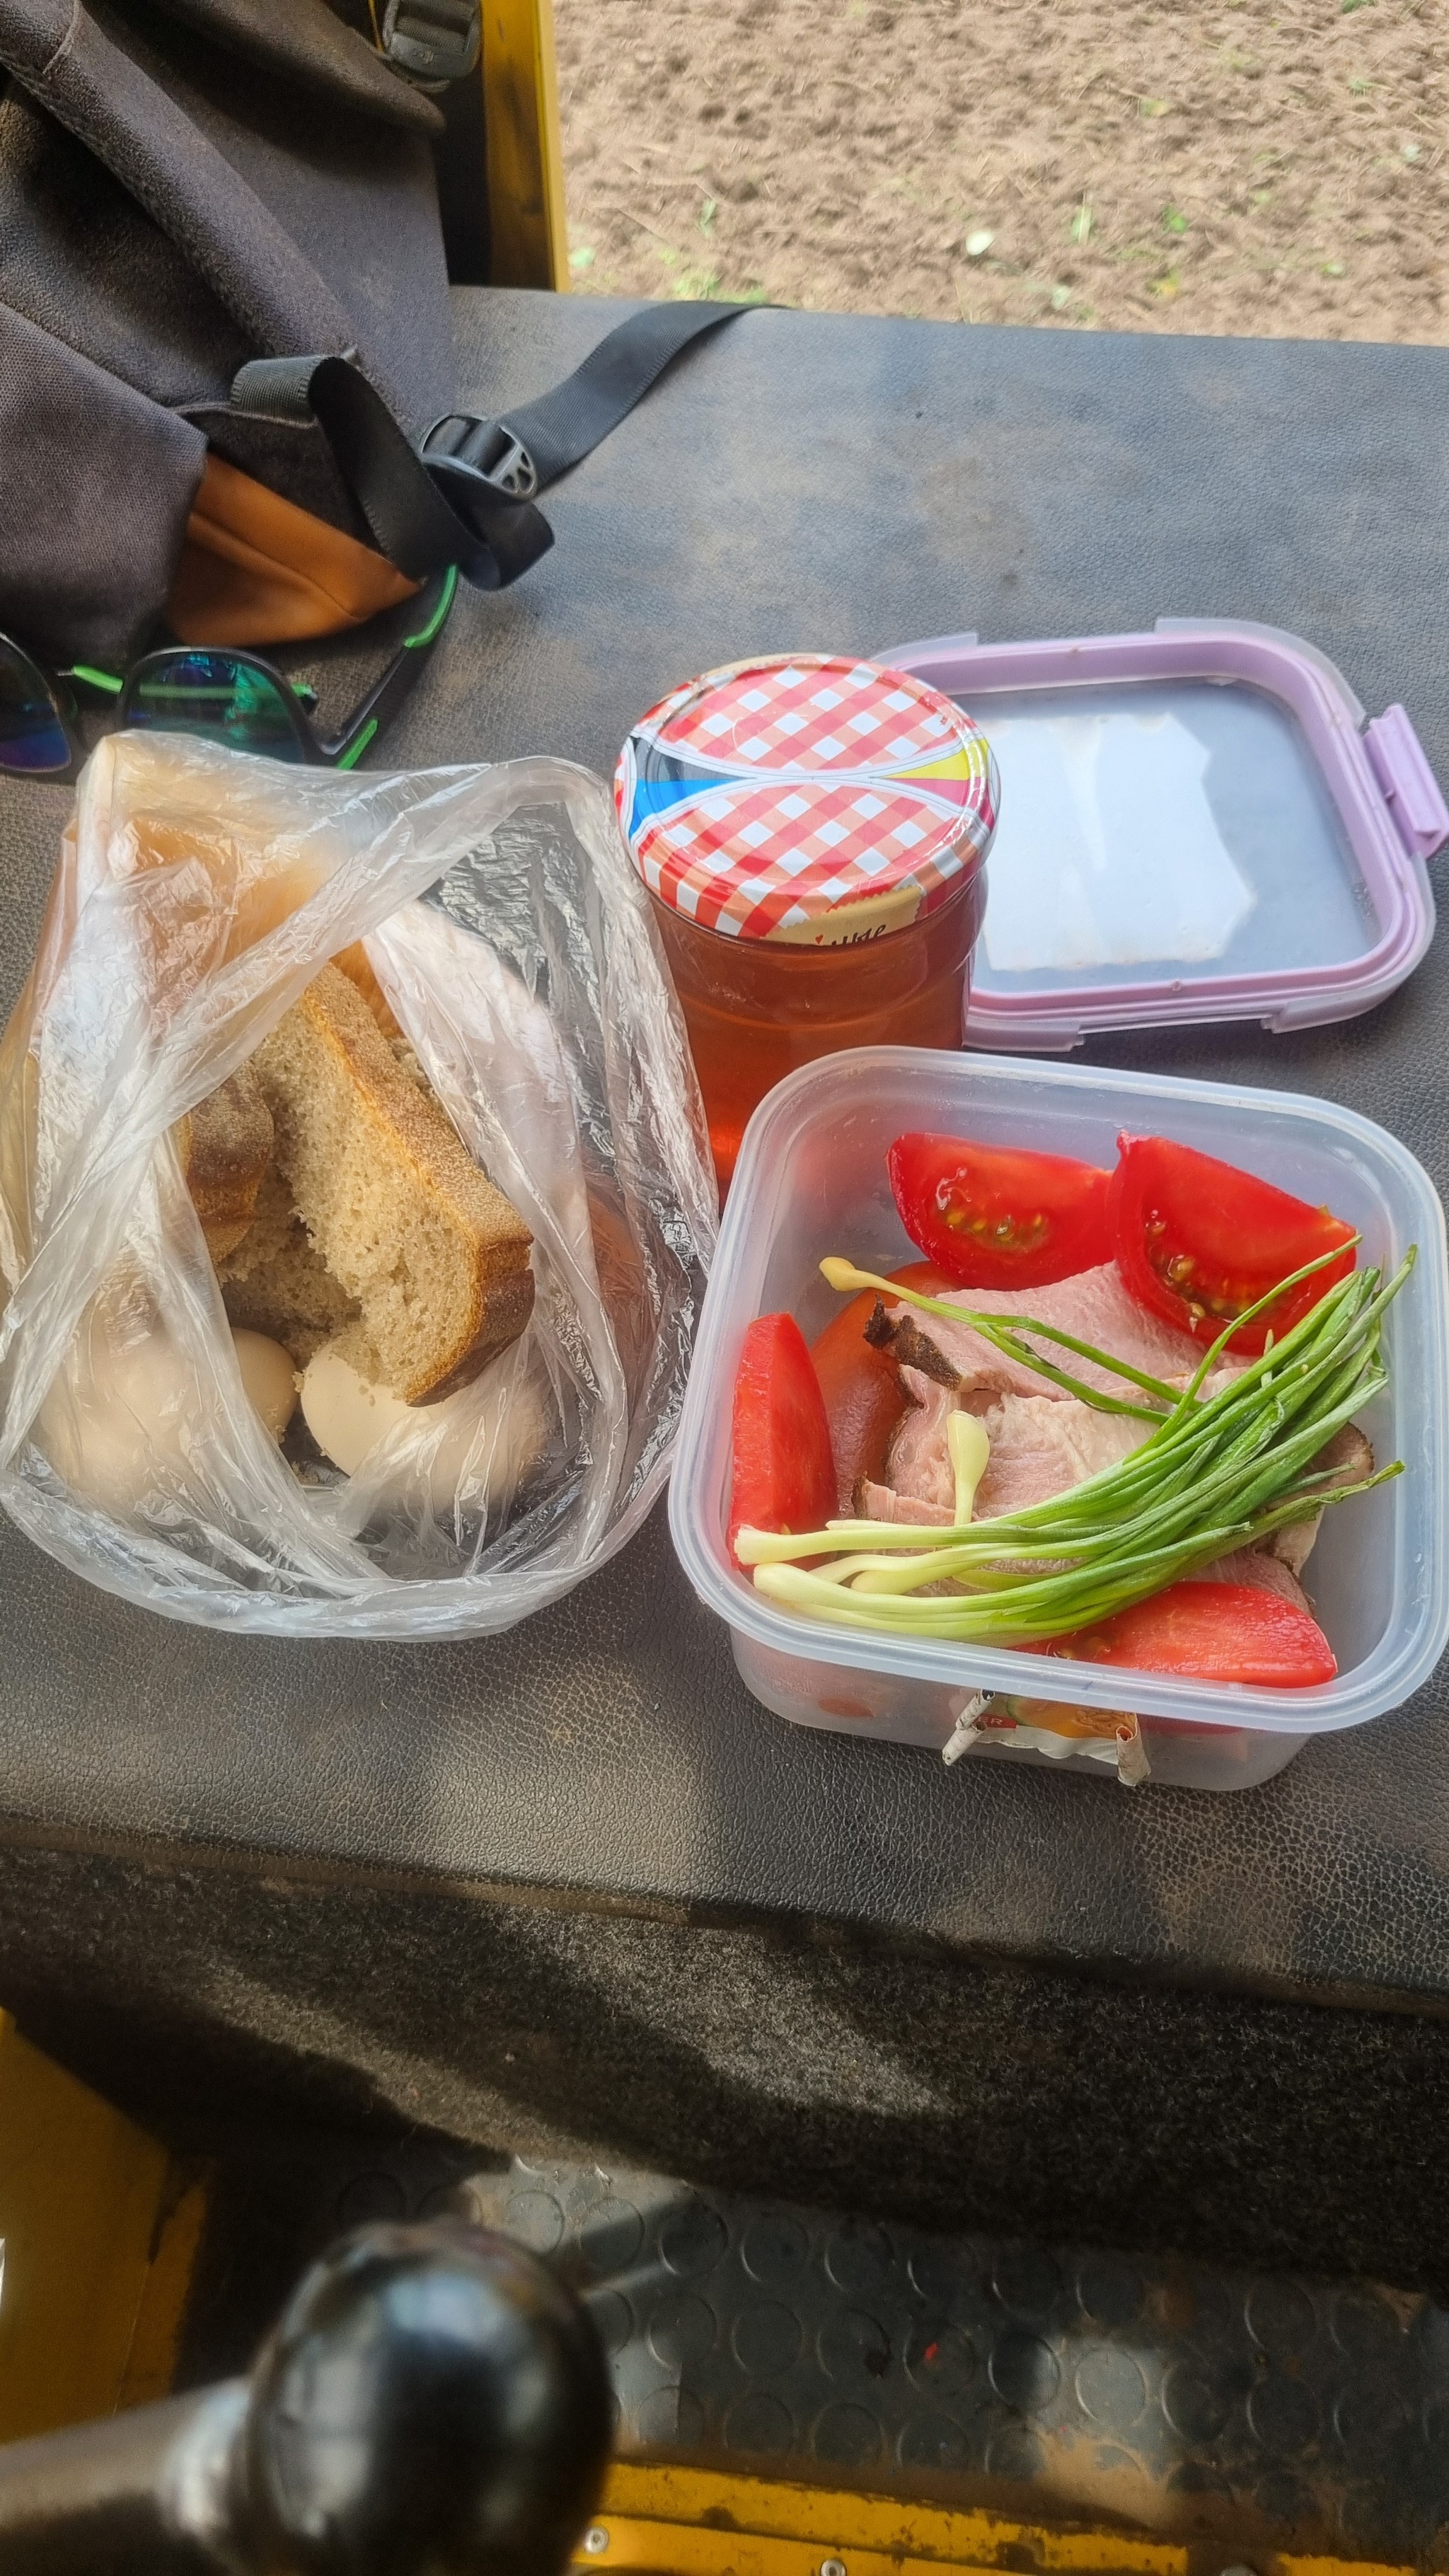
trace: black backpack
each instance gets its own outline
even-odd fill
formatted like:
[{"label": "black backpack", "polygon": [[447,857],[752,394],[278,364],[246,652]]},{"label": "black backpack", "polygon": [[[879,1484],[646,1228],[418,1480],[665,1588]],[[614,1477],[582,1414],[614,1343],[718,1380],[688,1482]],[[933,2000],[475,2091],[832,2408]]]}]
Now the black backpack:
[{"label": "black backpack", "polygon": [[361,621],[452,561],[481,588],[510,582],[553,541],[535,496],[608,432],[684,345],[741,308],[666,304],[629,319],[561,387],[502,422],[457,414],[434,150],[443,112],[321,0],[0,0],[0,626],[46,660],[120,665],[166,629],[184,641],[244,645],[326,633]]}]

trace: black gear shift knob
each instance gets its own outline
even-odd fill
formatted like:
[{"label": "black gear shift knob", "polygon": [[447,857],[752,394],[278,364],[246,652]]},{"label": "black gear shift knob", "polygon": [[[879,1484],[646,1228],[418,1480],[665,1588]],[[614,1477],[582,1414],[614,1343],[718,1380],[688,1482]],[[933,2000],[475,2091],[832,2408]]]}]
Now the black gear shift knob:
[{"label": "black gear shift knob", "polygon": [[603,2356],[586,2314],[537,2260],[501,2236],[463,2227],[373,2225],[344,2240],[304,2277],[255,2364],[246,2427],[235,2455],[239,2516],[261,2568],[274,2565],[311,2576],[534,2576],[562,2566],[598,2498],[610,2442],[611,2398]]},{"label": "black gear shift knob", "polygon": [[370,2226],[343,2240],[304,2276],[248,2377],[0,2449],[0,2566],[11,2576],[193,2576],[207,2568],[222,2576],[558,2576],[598,2499],[610,2445],[612,2401],[603,2355],[585,2311],[534,2257],[498,2234],[441,2223]]}]

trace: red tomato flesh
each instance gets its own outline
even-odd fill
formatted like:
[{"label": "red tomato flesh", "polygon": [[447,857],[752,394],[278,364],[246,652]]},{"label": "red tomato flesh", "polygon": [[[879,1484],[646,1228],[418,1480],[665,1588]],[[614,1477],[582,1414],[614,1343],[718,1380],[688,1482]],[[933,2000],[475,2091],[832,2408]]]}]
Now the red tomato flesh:
[{"label": "red tomato flesh", "polygon": [[957,1286],[1015,1290],[1050,1284],[1111,1260],[1113,1247],[1106,1205],[1112,1176],[1092,1165],[1050,1154],[986,1146],[954,1137],[911,1132],[896,1139],[887,1157],[891,1186],[903,1224],[912,1241]]},{"label": "red tomato flesh", "polygon": [[1326,1637],[1311,1616],[1293,1603],[1257,1587],[1224,1583],[1183,1581],[1089,1629],[1028,1649],[1046,1656],[1217,1682],[1280,1688],[1308,1687],[1332,1679],[1338,1667]]},{"label": "red tomato flesh", "polygon": [[747,1329],[736,1379],[733,1414],[733,1480],[728,1539],[732,1554],[738,1529],[745,1524],[771,1531],[798,1532],[820,1528],[836,1511],[836,1478],[825,1404],[808,1347],[797,1323],[787,1314],[759,1317]]},{"label": "red tomato flesh", "polygon": [[1270,1329],[1278,1340],[1354,1267],[1353,1229],[1339,1219],[1239,1169],[1168,1139],[1122,1137],[1108,1202],[1114,1250],[1124,1282],[1139,1304],[1207,1344],[1235,1317],[1307,1262],[1341,1245],[1341,1256],[1233,1335],[1228,1348],[1248,1357],[1262,1354]]},{"label": "red tomato flesh", "polygon": [[[864,1339],[864,1330],[877,1302],[876,1290],[860,1292],[838,1312],[811,1346],[811,1356],[825,1404],[835,1467],[837,1508],[843,1513],[850,1511],[855,1487],[861,1475],[877,1481],[882,1475],[890,1436],[904,1408],[896,1364],[888,1352],[877,1350]],[[950,1293],[954,1284],[928,1262],[918,1262],[889,1274],[893,1282],[929,1294]]]}]

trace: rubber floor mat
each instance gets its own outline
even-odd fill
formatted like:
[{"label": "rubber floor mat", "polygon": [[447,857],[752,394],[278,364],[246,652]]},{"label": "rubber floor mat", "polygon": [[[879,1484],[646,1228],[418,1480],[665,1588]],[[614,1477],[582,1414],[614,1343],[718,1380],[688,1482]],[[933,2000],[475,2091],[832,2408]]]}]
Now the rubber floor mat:
[{"label": "rubber floor mat", "polygon": [[893,2486],[988,2501],[1049,2518],[1117,2517],[1150,2531],[1215,2534],[1269,2547],[1323,2547],[1345,2556],[1442,2564],[1449,2527],[1449,2312],[1373,2284],[1234,2272],[1102,2250],[943,2237],[778,2203],[734,2201],[645,2173],[518,2163],[466,2181],[453,2202],[544,2254],[586,2297],[611,2358],[621,2449],[684,2454],[868,2488]]}]

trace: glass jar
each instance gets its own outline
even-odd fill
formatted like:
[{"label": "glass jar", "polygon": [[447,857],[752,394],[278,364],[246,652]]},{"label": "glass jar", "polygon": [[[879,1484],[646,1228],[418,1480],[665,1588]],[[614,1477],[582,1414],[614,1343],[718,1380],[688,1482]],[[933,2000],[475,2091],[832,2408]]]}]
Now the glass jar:
[{"label": "glass jar", "polygon": [[810,948],[728,938],[690,923],[655,895],[652,905],[687,1025],[722,1196],[729,1185],[747,1119],[767,1092],[798,1065],[833,1052],[864,1045],[904,1044],[953,1050],[961,1047],[972,954],[985,911],[985,862],[979,858],[946,903],[914,923],[864,942]]},{"label": "glass jar", "polygon": [[914,677],[838,656],[767,657],[714,672],[675,691],[633,729],[616,772],[616,804],[632,856],[648,887],[694,1052],[722,1194],[728,1185],[750,1112],[794,1066],[847,1047],[891,1043],[953,1049],[961,1046],[972,956],[985,908],[985,862],[999,804],[995,766],[985,738],[954,703]]}]

